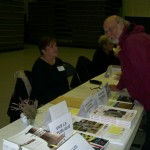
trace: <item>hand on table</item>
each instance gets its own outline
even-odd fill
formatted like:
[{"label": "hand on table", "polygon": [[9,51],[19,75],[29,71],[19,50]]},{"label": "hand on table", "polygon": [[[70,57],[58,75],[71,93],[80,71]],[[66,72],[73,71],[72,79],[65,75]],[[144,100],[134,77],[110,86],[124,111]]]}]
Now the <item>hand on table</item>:
[{"label": "hand on table", "polygon": [[117,85],[111,84],[109,86],[111,91],[119,91],[119,89],[115,86]]},{"label": "hand on table", "polygon": [[121,76],[121,74],[123,73],[119,72],[115,74],[115,80],[120,80]]}]

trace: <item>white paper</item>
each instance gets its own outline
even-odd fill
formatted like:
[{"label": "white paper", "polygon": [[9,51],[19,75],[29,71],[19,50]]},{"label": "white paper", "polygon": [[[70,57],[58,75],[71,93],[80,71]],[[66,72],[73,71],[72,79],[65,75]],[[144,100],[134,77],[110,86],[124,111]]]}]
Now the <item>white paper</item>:
[{"label": "white paper", "polygon": [[69,112],[67,106],[66,101],[63,101],[49,108],[49,112],[51,117],[51,121],[53,121],[57,119],[65,114],[67,114]]},{"label": "white paper", "polygon": [[36,136],[28,131],[32,128],[32,126],[28,126],[26,129],[15,135],[7,139],[4,139],[3,145],[4,149],[2,150],[20,150],[21,147],[23,150],[23,146],[26,149],[39,150],[43,149],[45,150],[49,150],[49,147],[47,145],[48,143],[44,140],[38,136]]},{"label": "white paper", "polygon": [[65,100],[55,105],[50,107],[47,112],[44,120],[44,124],[43,128],[46,130],[48,130],[48,124],[53,121],[56,120],[63,115],[68,113],[69,112],[68,109],[67,105]]},{"label": "white paper", "polygon": [[110,96],[111,95],[110,90],[108,83],[106,83],[105,86],[96,93],[95,93],[93,97],[93,101],[95,109],[100,105],[106,105]]},{"label": "white paper", "polygon": [[107,102],[108,101],[106,93],[105,88],[101,89],[93,96],[94,105],[96,109],[99,105],[105,105]]},{"label": "white paper", "polygon": [[83,117],[89,117],[90,112],[96,108],[94,108],[93,97],[91,95],[85,99],[82,103],[79,111],[78,116]]},{"label": "white paper", "polygon": [[57,149],[60,150],[94,150],[86,140],[78,133],[75,134],[68,140],[59,148]]},{"label": "white paper", "polygon": [[72,117],[71,113],[70,113],[63,115],[63,116],[56,120],[48,124],[48,126],[50,131],[58,134],[61,135],[66,136],[64,137],[68,138],[73,134],[73,130]]}]

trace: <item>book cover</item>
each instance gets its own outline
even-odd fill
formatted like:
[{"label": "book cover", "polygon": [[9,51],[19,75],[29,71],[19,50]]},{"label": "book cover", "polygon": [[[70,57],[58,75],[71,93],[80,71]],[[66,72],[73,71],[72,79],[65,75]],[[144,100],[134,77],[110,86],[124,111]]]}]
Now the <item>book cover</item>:
[{"label": "book cover", "polygon": [[110,96],[108,103],[107,101],[107,106],[117,107],[120,108],[129,109],[133,109],[133,108],[135,104],[134,103],[134,99],[132,98],[127,94],[125,96],[125,93],[121,93],[123,94],[116,92],[112,92],[111,94],[111,98]]},{"label": "book cover", "polygon": [[114,107],[103,105],[99,105],[97,109],[91,112],[90,117],[90,119],[97,120],[95,121],[100,121],[105,123],[109,123],[118,125],[130,128],[132,125],[134,121],[135,117],[137,113],[137,110],[131,110],[120,108]]},{"label": "book cover", "polygon": [[134,103],[134,99],[129,96],[120,95],[117,99],[117,101],[125,102],[130,103]]},{"label": "book cover", "polygon": [[126,95],[123,93],[121,94],[117,92],[111,92],[111,97],[108,99],[111,101],[115,101],[127,103],[132,103],[133,105],[135,100],[128,95],[126,93]]},{"label": "book cover", "polygon": [[89,135],[82,133],[80,133],[81,136],[85,139],[86,139],[87,142],[96,150],[102,150],[108,145],[109,141],[105,139],[97,137],[91,136],[93,135]]},{"label": "book cover", "polygon": [[133,108],[135,104],[131,103],[127,103],[115,101],[111,101],[111,100],[107,102],[107,106],[109,106],[121,108],[132,110],[132,108]]},{"label": "book cover", "polygon": [[106,130],[107,130],[109,125],[107,124],[102,123],[91,120],[86,118],[75,116],[73,118],[73,129],[81,133],[95,134],[93,135],[98,136],[102,136]]},{"label": "book cover", "polygon": [[134,104],[132,103],[128,103],[120,102],[116,102],[113,107],[123,108],[126,109],[130,109],[131,110],[134,106]]}]

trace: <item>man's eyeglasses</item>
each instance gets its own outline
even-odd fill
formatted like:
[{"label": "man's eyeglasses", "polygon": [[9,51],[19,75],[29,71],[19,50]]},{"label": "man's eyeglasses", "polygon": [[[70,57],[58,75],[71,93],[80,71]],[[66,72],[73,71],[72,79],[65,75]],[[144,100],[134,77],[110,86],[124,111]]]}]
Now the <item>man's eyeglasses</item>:
[{"label": "man's eyeglasses", "polygon": [[90,87],[91,90],[100,89],[102,89],[104,87],[101,85],[93,88]]}]

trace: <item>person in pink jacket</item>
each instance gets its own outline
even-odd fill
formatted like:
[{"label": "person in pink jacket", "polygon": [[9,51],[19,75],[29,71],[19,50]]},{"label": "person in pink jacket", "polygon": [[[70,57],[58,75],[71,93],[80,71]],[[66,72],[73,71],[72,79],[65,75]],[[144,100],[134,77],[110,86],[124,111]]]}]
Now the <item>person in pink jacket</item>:
[{"label": "person in pink jacket", "polygon": [[150,147],[150,35],[144,32],[144,26],[140,25],[137,25],[126,20],[121,17],[114,15],[112,15],[105,19],[103,26],[104,28],[105,34],[115,43],[119,44],[121,50],[119,51],[118,56],[120,60],[121,67],[122,73],[121,77],[116,87],[116,89],[121,90],[125,88],[127,89],[131,97],[135,99],[140,102],[144,106],[146,113],[146,117],[147,121],[146,126],[146,135],[145,142],[142,148],[142,150],[148,150]]}]

